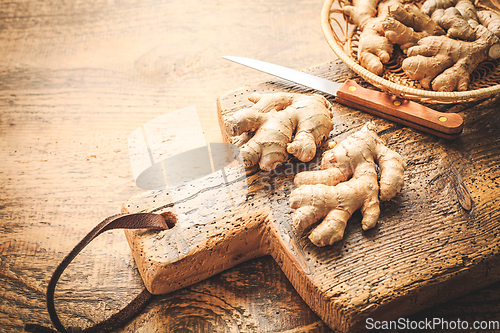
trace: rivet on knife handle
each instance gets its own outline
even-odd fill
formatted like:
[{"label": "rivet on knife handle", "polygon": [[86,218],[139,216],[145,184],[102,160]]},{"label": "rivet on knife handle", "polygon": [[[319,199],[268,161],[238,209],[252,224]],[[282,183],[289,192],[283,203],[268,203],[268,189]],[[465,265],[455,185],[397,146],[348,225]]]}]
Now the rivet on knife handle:
[{"label": "rivet on knife handle", "polygon": [[453,139],[458,137],[462,131],[463,127],[463,120],[460,115],[453,113],[442,113],[426,107],[423,105],[388,94],[364,88],[360,86],[355,82],[351,80],[347,80],[337,92],[336,101],[343,104],[399,123],[408,126],[427,132],[446,139]]}]

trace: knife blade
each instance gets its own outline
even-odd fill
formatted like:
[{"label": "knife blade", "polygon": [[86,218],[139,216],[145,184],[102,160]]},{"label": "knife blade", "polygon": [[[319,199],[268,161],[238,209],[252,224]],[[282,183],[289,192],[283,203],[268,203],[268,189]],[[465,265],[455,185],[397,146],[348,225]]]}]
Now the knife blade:
[{"label": "knife blade", "polygon": [[396,96],[362,87],[352,80],[347,80],[343,83],[335,82],[303,72],[278,65],[254,59],[235,56],[221,56],[223,58],[272,75],[316,90],[334,96],[337,102],[374,115],[447,139],[455,139],[463,132],[463,120],[461,116],[455,113],[442,113],[415,102],[404,99]]}]

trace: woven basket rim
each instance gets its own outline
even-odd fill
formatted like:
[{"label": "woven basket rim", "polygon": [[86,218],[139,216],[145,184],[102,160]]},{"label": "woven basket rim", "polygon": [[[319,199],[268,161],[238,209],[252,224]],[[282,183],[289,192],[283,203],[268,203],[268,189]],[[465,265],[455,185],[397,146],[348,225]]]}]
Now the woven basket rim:
[{"label": "woven basket rim", "polygon": [[384,90],[409,99],[414,99],[432,103],[444,103],[465,102],[473,100],[486,99],[500,93],[500,84],[488,87],[465,91],[442,92],[432,91],[414,88],[395,83],[381,77],[367,70],[360,65],[349,56],[335,38],[335,33],[330,23],[330,14],[332,6],[336,0],[326,0],[323,5],[321,13],[321,26],[324,36],[333,52],[349,67],[366,81]]}]

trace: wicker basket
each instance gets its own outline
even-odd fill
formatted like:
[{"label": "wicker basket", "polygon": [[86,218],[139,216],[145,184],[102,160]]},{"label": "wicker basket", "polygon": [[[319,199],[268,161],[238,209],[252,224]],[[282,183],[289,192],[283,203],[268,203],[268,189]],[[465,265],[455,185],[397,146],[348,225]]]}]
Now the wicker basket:
[{"label": "wicker basket", "polygon": [[423,89],[418,82],[410,80],[400,68],[400,61],[403,55],[393,57],[393,63],[387,66],[382,76],[375,75],[364,68],[357,62],[356,44],[359,33],[356,27],[348,23],[346,18],[341,14],[342,0],[325,0],[321,14],[321,22],[323,33],[328,43],[337,56],[349,67],[367,82],[383,90],[403,98],[415,100],[427,103],[450,103],[469,102],[494,97],[500,93],[500,67],[497,62],[482,64],[475,72],[468,91],[454,92],[439,92]]}]

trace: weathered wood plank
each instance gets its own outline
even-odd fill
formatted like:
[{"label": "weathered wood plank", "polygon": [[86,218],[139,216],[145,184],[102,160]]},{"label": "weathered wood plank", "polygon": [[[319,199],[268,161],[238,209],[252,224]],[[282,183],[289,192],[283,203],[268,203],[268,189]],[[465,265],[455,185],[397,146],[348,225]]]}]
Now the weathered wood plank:
[{"label": "weathered wood plank", "polygon": [[[117,213],[125,200],[142,192],[133,182],[128,154],[127,139],[130,133],[140,125],[162,114],[196,104],[208,142],[221,141],[216,113],[216,96],[243,85],[268,79],[267,75],[225,62],[219,56],[229,54],[249,56],[300,69],[332,59],[332,54],[321,33],[319,17],[322,1],[242,1],[167,1],[35,1],[16,0],[0,3],[0,153],[0,332],[21,332],[25,323],[32,322],[50,326],[45,304],[45,288],[56,265],[87,232],[105,217]],[[194,331],[204,329],[217,331],[241,322],[241,331],[326,332],[330,331],[298,296],[273,259],[265,256],[240,265],[181,291],[159,297],[121,332],[150,332],[156,327],[179,327]],[[89,326],[126,305],[144,287],[122,231],[113,231],[101,236],[85,250],[69,268],[56,291],[56,306],[64,324]],[[469,314],[468,319],[500,318],[498,284],[433,311],[447,319]],[[226,308],[223,312],[209,311],[198,317],[199,309]],[[242,288],[257,291],[239,293]]]},{"label": "weathered wood plank", "polygon": [[[185,257],[161,262],[161,250],[152,251],[144,245],[153,237],[129,233],[136,262],[146,261],[156,268],[150,269],[138,266],[149,288],[160,292],[165,285],[173,285],[177,278],[167,279],[172,273],[171,269],[187,269],[192,263],[187,258],[201,255],[196,245],[197,232],[219,238],[210,225],[220,223],[229,235],[242,226],[242,217],[251,226],[253,206],[269,206],[268,219],[258,222],[257,237],[262,237],[262,245],[257,255],[271,254],[304,300],[333,329],[343,331],[363,329],[367,318],[386,320],[403,317],[500,280],[498,262],[500,254],[498,196],[499,160],[498,125],[500,121],[495,104],[486,104],[461,112],[466,120],[466,128],[460,138],[452,141],[441,139],[335,104],[334,127],[330,138],[339,141],[369,120],[374,120],[379,127],[379,132],[391,148],[399,152],[406,160],[408,167],[405,177],[406,184],[399,196],[381,206],[381,215],[378,227],[365,233],[360,230],[356,215],[349,224],[344,239],[331,247],[317,248],[296,234],[291,222],[291,211],[286,199],[293,186],[293,175],[300,166],[293,159],[270,173],[259,172],[248,178],[250,196],[245,205],[232,210],[233,216],[216,218],[209,223],[200,225],[200,230],[186,232],[176,241],[191,243]],[[221,123],[234,111],[251,104],[246,98],[253,92],[295,91],[309,92],[302,88],[278,80],[244,87],[221,97],[219,104]],[[334,79],[345,78],[353,75],[341,64],[333,63],[311,69],[313,73]],[[470,211],[461,207],[458,184],[467,187],[474,206]],[[189,275],[196,275],[196,271],[211,272],[202,260],[197,261]],[[233,266],[229,249],[220,268]],[[186,225],[179,224],[167,233],[180,232]],[[233,240],[221,238],[224,246],[229,246]],[[152,196],[147,194],[140,200],[151,201]],[[155,235],[156,246],[164,236]],[[152,207],[143,203],[139,205],[147,210]],[[237,215],[240,208],[244,215]],[[492,126],[485,126],[487,120]]]},{"label": "weathered wood plank", "polygon": [[[20,332],[28,321],[51,326],[45,305],[45,288],[56,265],[83,236],[105,217],[117,213],[125,200],[143,191],[135,186],[130,168],[127,140],[132,131],[149,120],[187,106],[196,105],[208,142],[221,141],[216,114],[216,96],[234,87],[262,80],[265,74],[233,68],[219,57],[224,54],[241,53],[301,67],[333,57],[321,34],[317,16],[322,4],[307,0],[290,7],[287,1],[235,1],[223,4],[216,1],[102,1],[16,1],[0,2],[0,157],[0,332]],[[56,290],[56,307],[64,324],[89,326],[125,306],[143,287],[124,234],[118,230],[102,235],[84,251],[70,267]],[[276,319],[268,315],[288,305],[264,301],[281,294],[290,295],[293,288],[288,284],[280,285],[283,289],[273,295],[273,280],[283,279],[282,273],[271,260],[270,281],[265,289],[231,304],[254,322],[254,332]],[[283,311],[283,331],[319,321],[297,295],[290,298],[293,315],[288,319]],[[161,311],[174,319],[179,308],[171,307],[167,298],[147,308],[153,313]],[[238,268],[229,273],[238,276],[248,275],[253,263],[247,263],[239,274]],[[214,279],[199,284],[208,294]],[[192,320],[193,327],[205,327],[201,318]],[[137,332],[141,326],[136,323],[127,332]],[[249,283],[258,284],[253,274]],[[297,21],[291,29],[288,19]],[[206,297],[206,307],[214,298]],[[178,298],[190,293],[187,288]]]}]

